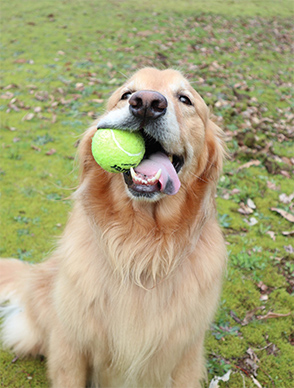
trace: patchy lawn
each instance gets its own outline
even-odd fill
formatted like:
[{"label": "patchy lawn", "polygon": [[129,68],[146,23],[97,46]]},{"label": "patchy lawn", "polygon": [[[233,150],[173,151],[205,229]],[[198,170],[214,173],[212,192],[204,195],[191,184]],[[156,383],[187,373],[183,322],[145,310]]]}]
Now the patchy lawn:
[{"label": "patchy lawn", "polygon": [[[135,70],[146,65],[181,69],[210,106],[216,121],[224,130],[230,156],[219,185],[217,201],[220,221],[228,243],[229,263],[219,310],[206,342],[209,375],[208,380],[231,371],[229,381],[218,384],[228,387],[292,387],[294,379],[293,289],[294,285],[293,231],[294,163],[293,140],[293,49],[293,2],[285,0],[277,2],[232,0],[199,2],[151,1],[138,3],[133,1],[31,1],[2,0],[2,53],[0,103],[1,121],[1,151],[0,170],[1,202],[0,255],[38,262],[52,250],[55,239],[62,231],[71,207],[70,196],[78,181],[75,158],[77,140],[94,118],[101,113],[108,95]],[[0,381],[2,387],[47,387],[44,358],[20,360],[10,353],[0,350]]]}]

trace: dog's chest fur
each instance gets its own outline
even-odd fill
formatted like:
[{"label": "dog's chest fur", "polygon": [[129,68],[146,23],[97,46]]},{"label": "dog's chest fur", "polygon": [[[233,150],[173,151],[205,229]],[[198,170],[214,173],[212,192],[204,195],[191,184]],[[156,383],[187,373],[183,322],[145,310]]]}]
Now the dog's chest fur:
[{"label": "dog's chest fur", "polygon": [[[103,334],[96,332],[97,348],[101,347],[105,349],[104,356],[96,365],[104,364],[100,370],[106,379],[108,375],[124,380],[131,386],[132,381],[150,381],[157,375],[161,382],[168,381],[170,372],[179,360],[180,354],[175,350],[180,348],[185,349],[193,339],[194,333],[197,329],[194,316],[197,306],[196,297],[199,293],[195,282],[194,291],[172,280],[168,279],[169,287],[159,285],[148,291],[141,289],[136,285],[121,287],[118,292],[106,301],[104,315],[111,317],[104,325]],[[187,304],[191,305],[191,298],[195,298],[195,310],[186,309]],[[147,375],[152,369],[152,376]],[[180,293],[182,295],[181,299],[177,298]],[[155,386],[159,381],[154,381]],[[106,366],[110,367],[108,372]],[[100,316],[101,310],[97,314]]]},{"label": "dog's chest fur", "polygon": [[[134,245],[122,225],[110,229],[102,235],[96,234],[95,238],[88,232],[76,236],[74,246],[65,248],[71,251],[70,260],[64,269],[71,280],[66,289],[63,279],[55,294],[59,300],[58,310],[62,313],[71,306],[71,311],[68,317],[62,315],[61,318],[74,339],[79,338],[81,348],[88,348],[94,365],[93,375],[108,386],[115,385],[119,381],[119,386],[132,386],[132,381],[141,382],[154,380],[154,385],[165,386],[170,377],[170,372],[182,356],[176,349],[186,349],[193,340],[194,334],[198,330],[196,312],[201,304],[200,291],[195,273],[190,260],[187,259],[187,246],[179,250],[174,248],[172,236],[168,242],[161,238],[152,245],[148,244],[149,236],[137,234],[137,244]],[[77,296],[81,288],[85,294],[77,298],[75,304],[69,299],[74,285]],[[74,261],[81,261],[78,250],[83,246],[83,267],[73,265]],[[162,267],[162,277],[152,276],[158,274],[159,268],[155,266],[156,263],[165,263],[166,267]],[[97,257],[89,256],[87,250],[93,252],[98,243],[100,247]],[[85,327],[83,337],[75,331],[80,327]],[[175,262],[182,265],[174,267],[175,274],[168,275]],[[86,288],[80,283],[83,279],[87,279]],[[76,320],[76,325],[72,325],[72,320]],[[180,257],[174,257],[175,251]],[[152,259],[155,267],[152,270]],[[186,260],[181,260],[181,254]]]}]

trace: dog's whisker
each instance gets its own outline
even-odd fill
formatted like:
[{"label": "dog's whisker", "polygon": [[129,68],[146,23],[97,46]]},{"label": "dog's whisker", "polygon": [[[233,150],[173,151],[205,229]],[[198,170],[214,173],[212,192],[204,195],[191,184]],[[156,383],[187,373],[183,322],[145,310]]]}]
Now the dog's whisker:
[{"label": "dog's whisker", "polygon": [[217,170],[222,171],[222,168],[218,166],[215,162],[216,161],[213,161],[207,160],[207,163],[211,166],[212,166],[217,169]]},{"label": "dog's whisker", "polygon": [[196,178],[206,183],[209,183],[209,181],[204,179],[193,173],[190,174],[196,177]]},{"label": "dog's whisker", "polygon": [[117,72],[121,75],[126,79],[129,79],[127,78],[129,77],[120,71]]}]

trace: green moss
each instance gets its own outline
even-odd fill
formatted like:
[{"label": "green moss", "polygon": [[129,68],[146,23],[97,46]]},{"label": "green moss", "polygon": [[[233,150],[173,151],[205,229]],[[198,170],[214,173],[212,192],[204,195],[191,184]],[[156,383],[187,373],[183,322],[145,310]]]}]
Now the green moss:
[{"label": "green moss", "polygon": [[12,387],[19,388],[26,387],[43,388],[50,387],[46,377],[46,365],[45,360],[40,358],[34,359],[18,359],[10,353],[0,350],[1,370],[0,382],[2,387]]},{"label": "green moss", "polygon": [[284,277],[282,275],[278,274],[276,268],[271,266],[268,266],[266,270],[263,274],[262,279],[263,283],[267,285],[268,287],[272,287],[276,288],[285,287],[286,285],[286,281]]},{"label": "green moss", "polygon": [[280,312],[284,313],[293,312],[294,310],[294,303],[293,296],[288,293],[285,289],[279,288],[271,293],[270,298],[271,303],[275,308],[276,312]]},{"label": "green moss", "polygon": [[273,146],[273,152],[281,157],[285,157],[292,158],[293,156],[293,144],[290,142],[280,142],[282,143],[275,142],[275,143]]}]

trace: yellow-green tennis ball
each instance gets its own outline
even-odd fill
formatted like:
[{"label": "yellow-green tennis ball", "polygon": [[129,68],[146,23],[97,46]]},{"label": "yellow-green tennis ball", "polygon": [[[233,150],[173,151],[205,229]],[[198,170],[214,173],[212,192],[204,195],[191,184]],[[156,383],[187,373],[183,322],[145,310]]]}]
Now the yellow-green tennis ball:
[{"label": "yellow-green tennis ball", "polygon": [[128,171],[131,167],[135,168],[142,161],[145,151],[145,143],[141,134],[137,132],[130,132],[126,130],[110,129],[98,129],[92,140],[92,153],[95,160],[103,169],[109,172],[119,173]]}]

